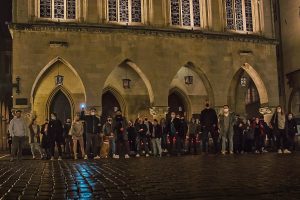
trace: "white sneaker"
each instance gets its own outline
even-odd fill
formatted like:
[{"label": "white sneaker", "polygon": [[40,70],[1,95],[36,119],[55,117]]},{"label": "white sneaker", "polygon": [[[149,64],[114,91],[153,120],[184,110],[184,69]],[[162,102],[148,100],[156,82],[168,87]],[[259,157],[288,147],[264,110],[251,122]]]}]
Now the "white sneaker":
[{"label": "white sneaker", "polygon": [[257,149],[255,152],[255,154],[259,154],[260,153]]},{"label": "white sneaker", "polygon": [[117,158],[117,157],[114,153],[112,157],[115,159]]},{"label": "white sneaker", "polygon": [[130,158],[128,154],[126,154],[125,156],[125,160],[126,159]]},{"label": "white sneaker", "polygon": [[287,149],[284,149],[283,153],[286,154],[290,154],[292,152]]},{"label": "white sneaker", "polygon": [[145,154],[145,151],[142,151],[142,154]]},{"label": "white sneaker", "polygon": [[223,156],[224,155],[227,153],[224,151],[221,152]]},{"label": "white sneaker", "polygon": [[146,154],[146,157],[149,157],[149,154]]},{"label": "white sneaker", "polygon": [[84,157],[84,160],[87,160],[88,158],[88,156],[86,154]]},{"label": "white sneaker", "polygon": [[100,157],[98,155],[94,157],[94,160],[100,159]]},{"label": "white sneaker", "polygon": [[52,155],[51,160],[52,161],[54,161],[54,157]]},{"label": "white sneaker", "polygon": [[78,159],[76,155],[74,158],[74,160],[77,160]]},{"label": "white sneaker", "polygon": [[278,154],[282,154],[283,153],[281,149],[278,149]]},{"label": "white sneaker", "polygon": [[115,155],[115,159],[119,159],[119,155]]},{"label": "white sneaker", "polygon": [[140,157],[140,154],[136,154],[136,157]]},{"label": "white sneaker", "polygon": [[34,157],[33,155],[33,159],[36,159],[35,155]]},{"label": "white sneaker", "polygon": [[62,160],[61,156],[59,156],[58,159],[60,162]]}]

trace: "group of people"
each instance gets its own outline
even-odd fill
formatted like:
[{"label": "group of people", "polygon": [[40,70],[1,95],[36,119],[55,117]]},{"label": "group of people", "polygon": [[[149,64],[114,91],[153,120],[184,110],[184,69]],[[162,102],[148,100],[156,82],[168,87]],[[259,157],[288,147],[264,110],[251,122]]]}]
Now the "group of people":
[{"label": "group of people", "polygon": [[207,103],[201,113],[199,119],[193,118],[188,122],[184,117],[172,112],[169,120],[163,119],[159,121],[155,119],[151,122],[149,119],[140,117],[134,121],[126,119],[119,110],[114,117],[108,116],[103,125],[100,119],[96,114],[96,109],[92,108],[88,111],[83,110],[75,115],[73,122],[69,119],[63,124],[57,117],[55,113],[51,113],[51,118],[40,127],[37,123],[37,118],[33,117],[29,125],[21,115],[21,110],[16,110],[14,118],[10,121],[9,132],[12,139],[11,161],[14,161],[16,157],[20,158],[22,154],[22,149],[28,136],[33,159],[37,158],[36,154],[38,151],[42,159],[49,159],[54,160],[56,146],[58,153],[58,160],[62,160],[63,153],[68,157],[88,159],[90,158],[97,159],[111,157],[117,159],[122,155],[126,158],[145,156],[179,155],[187,153],[210,152],[225,154],[243,153],[247,152],[262,153],[267,152],[268,148],[273,147],[279,153],[291,153],[295,148],[295,138],[297,131],[297,125],[291,113],[285,115],[282,108],[278,106],[269,124],[265,122],[263,118],[257,117],[246,121],[230,111],[228,105],[224,105],[221,114],[218,116],[215,110]]}]

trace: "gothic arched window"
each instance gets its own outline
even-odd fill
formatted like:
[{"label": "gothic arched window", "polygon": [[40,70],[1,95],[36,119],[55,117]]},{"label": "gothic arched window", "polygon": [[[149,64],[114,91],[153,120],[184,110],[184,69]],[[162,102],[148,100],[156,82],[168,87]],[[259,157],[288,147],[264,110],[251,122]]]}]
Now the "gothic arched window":
[{"label": "gothic arched window", "polygon": [[142,23],[142,0],[108,0],[108,21],[110,22],[129,23]]},{"label": "gothic arched window", "polygon": [[175,26],[192,27],[201,27],[201,3],[200,5],[201,0],[170,0],[171,16],[171,25]]},{"label": "gothic arched window", "polygon": [[225,8],[226,14],[226,28],[230,30],[253,32],[253,4],[252,0],[225,0],[226,2]]},{"label": "gothic arched window", "polygon": [[76,19],[76,0],[40,0],[39,3],[39,16],[40,18],[51,19],[73,20]]}]

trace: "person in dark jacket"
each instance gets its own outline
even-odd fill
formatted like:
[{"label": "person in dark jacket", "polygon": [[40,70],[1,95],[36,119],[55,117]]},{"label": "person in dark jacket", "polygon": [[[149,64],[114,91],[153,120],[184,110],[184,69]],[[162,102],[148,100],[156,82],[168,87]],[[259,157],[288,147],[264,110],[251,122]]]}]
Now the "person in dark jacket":
[{"label": "person in dark jacket", "polygon": [[264,127],[262,123],[259,118],[260,117],[256,117],[252,125],[252,130],[254,134],[255,148],[255,153],[263,153],[263,146],[265,139],[266,136]]},{"label": "person in dark jacket", "polygon": [[64,148],[64,152],[69,159],[71,157],[71,153],[73,148],[72,147],[72,136],[70,135],[69,134],[70,129],[72,124],[71,123],[71,119],[67,119],[65,125],[64,123],[63,129],[64,145],[65,143]]},{"label": "person in dark jacket", "polygon": [[287,117],[287,134],[290,150],[296,151],[295,150],[295,136],[297,132],[297,124],[292,113],[289,113]]},{"label": "person in dark jacket", "polygon": [[127,130],[128,134],[128,140],[129,144],[130,154],[132,154],[136,153],[137,149],[136,151],[136,145],[137,133],[132,121],[130,119],[128,122],[128,126]]},{"label": "person in dark jacket", "polygon": [[179,155],[184,152],[183,151],[185,147],[185,141],[188,129],[188,126],[186,121],[184,117],[181,117],[180,120],[180,128],[178,134],[176,138],[177,154]]},{"label": "person in dark jacket", "polygon": [[243,120],[239,117],[241,116],[237,115],[236,122],[236,124],[234,126],[234,138],[233,136],[234,152],[237,153],[243,153],[244,151],[245,141],[244,132],[244,128],[245,126]]},{"label": "person in dark jacket", "polygon": [[168,142],[167,137],[168,133],[167,132],[167,126],[166,121],[163,117],[160,121],[160,124],[162,128],[162,136],[161,143],[162,151],[165,153],[169,152],[167,150],[167,146]]},{"label": "person in dark jacket", "polygon": [[125,159],[130,158],[129,156],[129,152],[128,135],[127,130],[128,124],[126,118],[123,116],[122,115],[121,111],[117,111],[114,119],[112,124],[113,130],[116,136],[116,145],[117,147],[116,158],[119,158],[119,154],[121,153],[121,147],[122,143],[125,148]]},{"label": "person in dark jacket", "polygon": [[152,148],[151,141],[151,137],[153,129],[153,123],[151,121],[150,122],[146,116],[144,119],[144,123],[147,127],[146,137],[147,141],[146,145],[147,144],[148,145],[149,153],[153,153],[152,150],[153,150]]},{"label": "person in dark jacket", "polygon": [[41,160],[43,156],[40,144],[40,127],[37,123],[37,122],[36,118],[33,118],[29,126],[29,143],[31,147],[31,151],[32,153],[33,159],[37,159],[36,158],[35,150],[39,151],[39,152],[41,156]]},{"label": "person in dark jacket", "polygon": [[62,150],[61,146],[63,142],[63,129],[61,121],[58,119],[56,113],[52,113],[51,115],[51,119],[48,125],[48,133],[50,142],[51,160],[54,160],[55,146],[56,144],[58,151],[59,155],[58,160],[62,160]]},{"label": "person in dark jacket", "polygon": [[[202,151],[204,152],[208,152],[208,148],[209,134],[210,133],[213,138],[215,150],[215,152],[219,151],[216,149],[218,145],[218,140],[219,136],[217,132],[216,132],[218,125],[218,118],[215,110],[211,108],[210,107],[209,103],[206,103],[205,108],[205,109],[201,111],[200,117],[200,121],[202,133],[201,135],[202,145]],[[217,134],[217,138],[216,136],[215,134]]]},{"label": "person in dark jacket", "polygon": [[47,118],[44,123],[41,127],[41,136],[42,134],[41,146],[43,153],[43,158],[41,159],[49,159],[51,157],[50,148],[50,141],[48,133],[48,127],[49,121]]},{"label": "person in dark jacket", "polygon": [[180,128],[180,119],[176,117],[176,116],[175,112],[172,112],[171,115],[171,119],[168,121],[167,126],[167,130],[169,137],[170,142],[169,149],[169,153],[174,153],[173,145],[174,141],[174,138],[178,137],[178,135]]},{"label": "person in dark jacket", "polygon": [[136,144],[137,148],[137,152],[136,157],[140,157],[141,152],[141,143],[143,143],[145,154],[146,157],[149,157],[149,149],[147,143],[147,138],[146,134],[148,130],[147,126],[146,126],[141,118],[139,118],[137,123],[136,123],[135,127],[137,134]]},{"label": "person in dark jacket", "polygon": [[96,110],[95,108],[91,108],[90,111],[90,113],[85,114],[84,110],[81,111],[81,115],[80,119],[84,121],[85,122],[86,134],[85,139],[86,137],[86,142],[85,155],[84,159],[88,159],[88,155],[90,154],[90,150],[92,149],[93,158],[96,159],[100,159],[100,157],[98,154],[100,153],[99,148],[100,132],[101,122],[100,124],[100,119],[97,115],[96,117]]},{"label": "person in dark jacket", "polygon": [[287,140],[286,117],[281,106],[277,106],[276,111],[273,115],[271,121],[272,128],[274,133],[276,137],[277,149],[279,154],[286,153],[291,153],[287,148]]},{"label": "person in dark jacket", "polygon": [[153,127],[151,128],[153,128],[151,137],[151,141],[152,145],[153,153],[154,156],[158,156],[161,157],[162,155],[161,141],[162,133],[162,128],[160,124],[159,125],[157,119],[154,119],[153,123]]},{"label": "person in dark jacket", "polygon": [[110,152],[113,158],[117,158],[116,155],[116,137],[113,130],[112,123],[113,120],[112,117],[109,116],[107,119],[107,122],[104,124],[103,129],[103,133],[105,137],[109,138],[109,144]]},{"label": "person in dark jacket", "polygon": [[199,133],[199,127],[197,123],[196,124],[196,120],[195,118],[191,118],[191,120],[189,124],[188,131],[188,142],[189,140],[188,147],[188,152],[191,153],[191,151],[192,145],[194,150],[193,153],[196,154],[197,154],[197,136]]}]

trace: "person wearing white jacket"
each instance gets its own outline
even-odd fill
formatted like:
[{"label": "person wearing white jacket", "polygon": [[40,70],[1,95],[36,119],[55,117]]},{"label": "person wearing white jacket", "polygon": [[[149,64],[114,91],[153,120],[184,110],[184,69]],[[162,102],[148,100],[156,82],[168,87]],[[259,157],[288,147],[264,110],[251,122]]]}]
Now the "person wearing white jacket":
[{"label": "person wearing white jacket", "polygon": [[19,160],[22,159],[22,150],[25,143],[26,139],[25,139],[28,134],[28,127],[26,122],[24,118],[21,116],[22,112],[21,110],[17,110],[15,113],[15,117],[10,121],[9,130],[10,135],[12,138],[12,146],[11,157],[10,162],[14,161],[16,155]]}]

